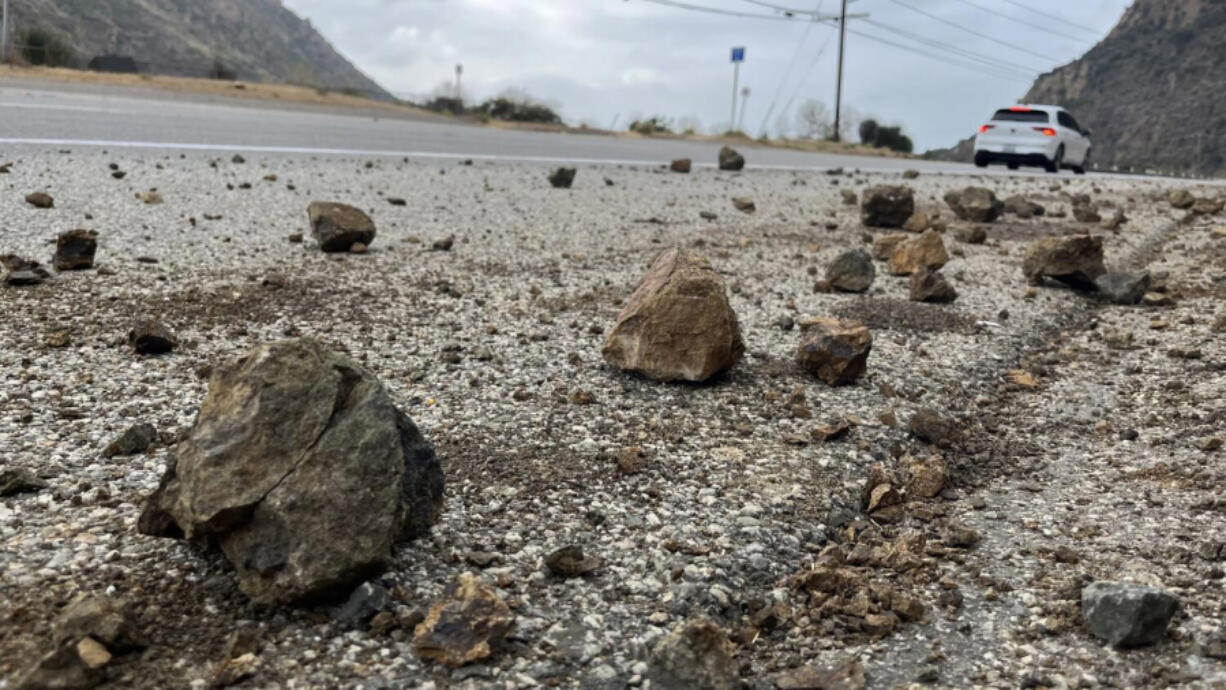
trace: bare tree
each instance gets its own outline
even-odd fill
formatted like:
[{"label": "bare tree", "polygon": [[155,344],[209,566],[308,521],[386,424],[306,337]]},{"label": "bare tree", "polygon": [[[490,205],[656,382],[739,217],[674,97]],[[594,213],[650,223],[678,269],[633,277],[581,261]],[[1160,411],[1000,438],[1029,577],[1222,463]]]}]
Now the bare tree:
[{"label": "bare tree", "polygon": [[840,125],[840,140],[845,141],[854,142],[859,140],[858,135],[858,131],[860,123],[864,119],[862,114],[854,106],[845,106],[842,110]]},{"label": "bare tree", "polygon": [[832,129],[831,114],[825,104],[817,100],[810,99],[804,102],[797,111],[796,126],[799,137],[804,139],[829,138]]}]

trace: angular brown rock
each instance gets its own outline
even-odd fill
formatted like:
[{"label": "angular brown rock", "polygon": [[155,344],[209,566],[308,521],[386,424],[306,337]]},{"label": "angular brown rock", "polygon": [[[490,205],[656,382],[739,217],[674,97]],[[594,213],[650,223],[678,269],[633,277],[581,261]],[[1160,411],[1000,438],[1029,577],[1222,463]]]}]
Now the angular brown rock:
[{"label": "angular brown rock", "polygon": [[608,363],[623,370],[634,371],[656,380],[702,382],[735,365],[745,353],[738,320],[729,303],[723,280],[702,257],[677,249],[670,249],[659,256],[624,307],[604,343],[602,353]]},{"label": "angular brown rock", "polygon": [[691,172],[692,162],[690,158],[680,158],[672,161],[670,165],[670,171],[678,173],[687,173]]},{"label": "angular brown rock", "polygon": [[510,609],[490,586],[483,583],[475,574],[465,572],[461,574],[446,587],[442,595],[430,609],[424,620],[415,627],[413,643],[418,654],[424,658],[431,659],[450,667],[458,667],[486,659],[497,651],[514,624],[514,616]]},{"label": "angular brown rock", "polygon": [[909,298],[914,301],[937,303],[950,303],[957,299],[957,291],[945,278],[940,272],[930,270],[925,268],[911,274],[909,281]]},{"label": "angular brown rock", "polygon": [[647,674],[654,688],[684,688],[696,690],[738,690],[741,686],[737,663],[733,655],[733,647],[724,631],[708,620],[695,620],[680,626],[658,644],[654,649]]},{"label": "angular brown rock", "polygon": [[797,362],[807,371],[816,375],[830,386],[849,385],[863,375],[872,346],[872,337],[868,327],[858,323],[827,318],[814,318],[801,321],[801,341],[796,356]]},{"label": "angular brown rock", "polygon": [[911,235],[904,233],[888,233],[890,234],[879,235],[874,238],[872,243],[871,254],[874,259],[881,261],[888,261],[894,250],[901,243],[911,239]]},{"label": "angular brown rock", "polygon": [[981,187],[972,187],[959,190],[951,190],[944,195],[944,200],[959,219],[980,223],[990,223],[996,220],[1004,211],[1005,206],[997,198],[991,190]]},{"label": "angular brown rock", "polygon": [[911,238],[896,245],[889,259],[889,271],[895,275],[909,275],[923,269],[939,269],[949,261],[949,255],[939,233],[931,229],[924,232],[918,237]]},{"label": "angular brown rock", "polygon": [[308,214],[312,233],[323,252],[347,252],[355,244],[360,243],[368,247],[373,243],[376,233],[374,222],[363,212],[355,207],[340,203],[315,201],[308,206]]},{"label": "angular brown rock", "polygon": [[93,267],[97,246],[97,233],[90,230],[76,229],[62,233],[57,237],[55,254],[53,260],[53,264],[56,269],[62,271],[88,269]]},{"label": "angular brown rock", "polygon": [[735,150],[727,146],[723,146],[718,153],[718,161],[719,169],[723,171],[739,171],[743,169],[745,165],[745,160],[743,156]]},{"label": "angular brown rock", "polygon": [[1053,278],[1078,289],[1095,290],[1095,280],[1106,272],[1103,260],[1102,238],[1097,236],[1077,235],[1048,237],[1037,240],[1028,247],[1023,260],[1023,271],[1028,281],[1034,284],[1040,284],[1043,278]]},{"label": "angular brown rock", "polygon": [[864,191],[861,206],[861,219],[864,225],[871,227],[886,227],[901,228],[914,213],[915,209],[913,190],[905,186],[875,186]]}]

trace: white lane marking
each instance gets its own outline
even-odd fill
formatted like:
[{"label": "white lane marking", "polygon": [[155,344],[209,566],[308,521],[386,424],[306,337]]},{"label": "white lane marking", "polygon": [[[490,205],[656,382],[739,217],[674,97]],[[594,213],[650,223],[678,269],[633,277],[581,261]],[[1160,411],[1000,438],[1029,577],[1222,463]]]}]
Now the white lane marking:
[{"label": "white lane marking", "polygon": [[[186,143],[36,138],[0,138],[0,145],[78,146],[123,149],[163,149],[259,153],[278,153],[312,155],[376,156],[462,160],[467,159],[500,162],[532,162],[566,164],[611,165],[636,165],[651,166],[667,164],[669,160],[617,159],[574,157],[456,153],[424,151],[397,151],[335,148]],[[810,165],[748,165],[749,168],[773,170],[820,171],[830,166]],[[863,172],[896,172],[902,168],[858,167]],[[694,163],[696,167],[715,168],[715,163]]]},{"label": "white lane marking", "polygon": [[114,114],[131,114],[127,111],[114,109],[85,106],[57,105],[45,104],[20,103],[0,103],[0,108],[10,108],[31,109],[52,110],[86,112],[105,113]]}]

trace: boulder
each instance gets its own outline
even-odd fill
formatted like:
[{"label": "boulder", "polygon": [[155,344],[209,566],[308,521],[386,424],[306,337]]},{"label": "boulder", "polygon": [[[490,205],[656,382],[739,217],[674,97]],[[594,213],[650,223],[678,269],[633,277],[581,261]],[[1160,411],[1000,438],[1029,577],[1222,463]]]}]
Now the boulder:
[{"label": "boulder", "polygon": [[827,384],[833,386],[850,384],[863,375],[872,346],[872,337],[868,327],[858,323],[827,318],[814,318],[801,321],[801,340],[796,356],[797,361],[803,369],[817,376]]},{"label": "boulder", "polygon": [[576,168],[559,167],[552,172],[547,178],[553,188],[565,189],[569,189],[572,185],[577,172]]},{"label": "boulder", "polygon": [[905,186],[874,186],[864,192],[861,204],[861,219],[864,225],[871,227],[882,227],[901,228],[913,214],[915,209],[913,190]]},{"label": "boulder", "polygon": [[826,280],[834,289],[846,292],[861,293],[867,291],[872,284],[875,277],[875,271],[870,254],[861,249],[843,251],[839,254],[829,266],[826,275]]},{"label": "boulder", "polygon": [[173,334],[162,324],[151,319],[144,319],[135,324],[128,334],[128,342],[136,354],[145,355],[159,355],[171,352],[178,344]]},{"label": "boulder", "polygon": [[950,473],[948,465],[944,458],[937,454],[923,456],[905,456],[901,462],[903,473],[905,477],[904,487],[908,496],[914,498],[933,498],[941,494],[950,483]]},{"label": "boulder", "polygon": [[658,257],[622,310],[603,344],[602,355],[608,363],[620,369],[637,372],[654,380],[702,382],[735,365],[745,353],[738,321],[729,302],[723,280],[701,256],[673,248]]},{"label": "boulder", "polygon": [[1198,215],[1216,215],[1222,212],[1226,205],[1226,200],[1218,198],[1210,198],[1206,197],[1197,199],[1192,207],[1191,212]]},{"label": "boulder", "polygon": [[107,458],[132,455],[145,452],[152,446],[157,439],[157,433],[155,427],[148,423],[138,423],[131,427],[104,449],[103,454]]},{"label": "boulder", "polygon": [[1003,203],[1003,212],[1012,214],[1022,219],[1029,219],[1033,217],[1045,215],[1046,209],[1041,205],[1031,201],[1020,195],[1014,195],[1007,198]]},{"label": "boulder", "polygon": [[356,364],[308,338],[258,346],[238,361],[213,369],[207,394],[191,432],[179,443],[158,489],[149,497],[138,526],[142,532],[159,536],[182,536],[195,543],[217,546],[235,568],[240,589],[257,603],[272,604],[333,599],[349,593],[356,585],[382,571],[390,561],[393,543],[424,535],[437,520],[442,507],[443,475],[432,446],[424,440],[413,422],[395,406],[379,380]]},{"label": "boulder", "polygon": [[896,246],[890,256],[889,267],[890,272],[895,275],[908,275],[924,269],[939,269],[949,261],[949,256],[939,233],[933,230],[927,230],[918,237],[914,237],[900,243]]},{"label": "boulder", "polygon": [[0,263],[6,270],[5,281],[9,286],[17,287],[38,285],[51,276],[37,261],[28,260],[12,254],[0,255]]},{"label": "boulder", "polygon": [[944,195],[944,200],[959,219],[980,223],[989,223],[995,221],[1004,211],[1004,205],[991,190],[981,187],[971,187],[960,190],[951,190]]},{"label": "boulder", "polygon": [[719,169],[725,171],[739,171],[743,169],[745,165],[745,160],[743,156],[735,150],[727,146],[723,146],[718,153],[718,161]]},{"label": "boulder", "polygon": [[1098,581],[1085,586],[1081,593],[1082,615],[1087,629],[1095,636],[1117,647],[1134,647],[1153,644],[1165,636],[1170,621],[1178,608],[1178,601],[1168,593],[1152,587],[1108,581]]},{"label": "boulder", "polygon": [[42,192],[36,192],[28,194],[24,200],[30,205],[42,209],[48,209],[54,207],[54,200],[49,194]]},{"label": "boulder", "polygon": [[1147,270],[1137,272],[1108,272],[1096,278],[1094,282],[1097,289],[1104,298],[1117,305],[1134,305],[1140,303],[1145,295],[1150,289],[1151,277]]},{"label": "boulder", "polygon": [[62,610],[53,625],[54,642],[58,645],[68,643],[74,644],[84,638],[91,638],[102,644],[112,653],[122,653],[142,648],[143,644],[136,633],[133,623],[127,616],[121,603],[106,597],[86,595],[76,599]]},{"label": "boulder", "polygon": [[912,301],[939,303],[949,303],[955,301],[958,295],[956,290],[945,278],[940,272],[930,270],[925,268],[911,274],[909,282],[909,296]]},{"label": "boulder", "polygon": [[739,690],[741,685],[738,665],[733,654],[734,649],[724,630],[708,620],[694,620],[679,626],[670,634],[657,644],[650,659],[646,676],[651,682],[651,688],[705,690]]},{"label": "boulder", "polygon": [[97,247],[97,232],[89,230],[78,229],[65,232],[59,235],[56,242],[56,249],[53,259],[53,265],[58,271],[80,270],[92,268]]},{"label": "boulder", "polygon": [[1043,278],[1053,278],[1078,289],[1095,290],[1094,280],[1106,273],[1103,261],[1102,237],[1085,235],[1042,237],[1028,247],[1023,260],[1023,273],[1032,284],[1040,284]]},{"label": "boulder", "polygon": [[461,574],[446,587],[441,597],[432,606],[422,621],[415,628],[413,643],[418,654],[424,658],[431,659],[450,667],[459,667],[489,658],[497,651],[514,624],[514,616],[510,609],[490,586],[483,583],[475,574],[465,572]]},{"label": "boulder", "polygon": [[888,233],[890,234],[879,235],[874,238],[872,243],[871,254],[874,259],[881,261],[888,261],[897,245],[911,238],[911,235],[904,233]]},{"label": "boulder", "polygon": [[308,214],[312,233],[323,252],[347,252],[357,242],[369,247],[375,239],[376,231],[374,223],[369,216],[355,207],[335,202],[325,202],[315,201],[308,206]]},{"label": "boulder", "polygon": [[672,161],[670,165],[670,171],[678,173],[687,173],[691,172],[692,162],[690,158],[680,158]]}]

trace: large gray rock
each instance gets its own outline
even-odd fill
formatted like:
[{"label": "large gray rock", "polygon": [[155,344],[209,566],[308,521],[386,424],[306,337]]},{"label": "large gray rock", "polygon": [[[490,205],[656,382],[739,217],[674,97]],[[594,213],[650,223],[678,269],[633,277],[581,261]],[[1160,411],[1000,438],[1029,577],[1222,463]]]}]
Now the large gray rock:
[{"label": "large gray rock", "polygon": [[861,218],[864,225],[871,227],[884,227],[901,228],[915,212],[914,192],[907,186],[875,186],[866,190],[863,195],[861,205]]},{"label": "large gray rock", "polygon": [[1164,637],[1169,623],[1178,607],[1178,601],[1171,595],[1156,588],[1139,585],[1107,581],[1093,582],[1082,589],[1082,613],[1087,629],[1094,635],[1118,647],[1132,647],[1152,644]]},{"label": "large gray rock", "polygon": [[1004,211],[1004,204],[1000,202],[991,190],[981,187],[967,187],[961,190],[951,190],[944,195],[944,200],[958,218],[972,222],[989,223],[997,219]]},{"label": "large gray rock", "polygon": [[363,211],[343,203],[315,201],[308,206],[308,213],[313,235],[323,252],[348,252],[353,245],[358,243],[369,247],[375,239],[376,229],[373,221]]},{"label": "large gray rock", "polygon": [[826,278],[831,287],[844,292],[862,293],[868,290],[875,278],[875,268],[870,254],[862,249],[846,250],[838,255],[828,268]]},{"label": "large gray rock", "polygon": [[257,603],[284,603],[336,598],[387,567],[393,543],[424,535],[438,518],[442,506],[443,475],[431,445],[425,441],[412,421],[395,406],[379,381],[354,362],[307,338],[259,346],[242,358],[215,371],[193,429],[182,442],[159,487],[149,499],[138,526],[143,533],[183,537],[197,543],[217,544],[236,570],[240,588]]}]

